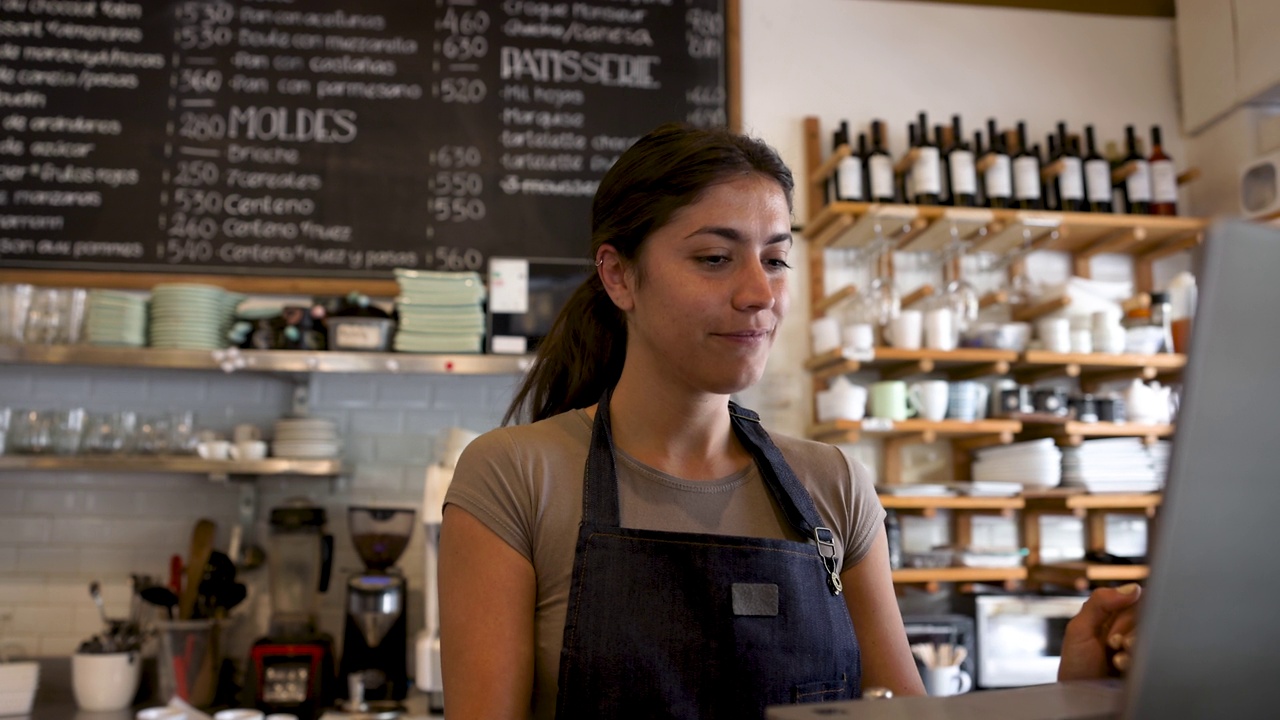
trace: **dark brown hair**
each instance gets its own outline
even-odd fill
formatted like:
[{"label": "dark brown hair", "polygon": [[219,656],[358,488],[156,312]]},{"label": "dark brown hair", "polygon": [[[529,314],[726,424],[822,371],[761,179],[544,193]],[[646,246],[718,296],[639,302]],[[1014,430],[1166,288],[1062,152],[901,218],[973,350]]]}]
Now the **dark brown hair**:
[{"label": "dark brown hair", "polygon": [[[720,129],[699,129],[679,124],[666,124],[645,135],[621,155],[602,180],[593,200],[591,224],[591,256],[593,260],[602,245],[611,245],[633,267],[645,238],[665,225],[679,209],[695,203],[710,186],[756,172],[779,183],[791,208],[794,183],[791,173],[774,150],[759,140]],[[532,422],[595,403],[620,377],[625,356],[627,334],[625,316],[613,303],[595,272],[571,296],[540,345],[533,366],[503,418],[504,425],[525,414]]]}]

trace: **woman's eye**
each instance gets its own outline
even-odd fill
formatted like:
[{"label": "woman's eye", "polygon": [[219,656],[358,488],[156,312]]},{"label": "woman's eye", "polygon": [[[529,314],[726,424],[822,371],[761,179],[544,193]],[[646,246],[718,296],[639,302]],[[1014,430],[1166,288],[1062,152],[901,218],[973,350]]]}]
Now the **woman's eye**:
[{"label": "woman's eye", "polygon": [[704,264],[710,266],[719,266],[725,264],[729,261],[729,257],[726,255],[709,255],[700,257],[699,260]]},{"label": "woman's eye", "polygon": [[783,258],[774,258],[765,260],[766,264],[773,269],[782,270],[790,269],[793,267]]}]

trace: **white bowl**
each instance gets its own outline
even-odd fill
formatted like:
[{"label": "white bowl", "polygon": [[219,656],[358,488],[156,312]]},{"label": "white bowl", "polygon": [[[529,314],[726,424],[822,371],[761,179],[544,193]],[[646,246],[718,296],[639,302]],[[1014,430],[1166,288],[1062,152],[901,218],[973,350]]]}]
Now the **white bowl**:
[{"label": "white bowl", "polygon": [[38,682],[39,666],[35,661],[25,662],[0,663],[0,716],[11,715],[28,715],[31,711]]},{"label": "white bowl", "polygon": [[141,657],[136,653],[77,653],[72,656],[72,670],[73,692],[78,706],[83,710],[91,712],[116,711],[129,707],[138,689],[140,677]]}]

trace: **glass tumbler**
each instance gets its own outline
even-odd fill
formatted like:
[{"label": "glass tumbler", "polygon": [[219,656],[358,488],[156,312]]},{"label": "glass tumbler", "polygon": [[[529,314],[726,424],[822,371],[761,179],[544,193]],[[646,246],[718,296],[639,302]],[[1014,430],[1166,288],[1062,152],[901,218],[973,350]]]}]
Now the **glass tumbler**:
[{"label": "glass tumbler", "polygon": [[87,416],[82,443],[82,451],[90,453],[120,453],[128,451],[132,446],[137,428],[137,414],[130,411],[117,412],[92,413]]},{"label": "glass tumbler", "polygon": [[83,288],[74,288],[61,291],[60,325],[58,340],[59,344],[78,344],[82,337],[86,313],[88,291]]},{"label": "glass tumbler", "polygon": [[136,451],[143,454],[161,454],[169,452],[170,446],[170,423],[167,415],[145,415],[139,419],[137,429],[135,447]]},{"label": "glass tumbler", "polygon": [[15,453],[30,454],[42,454],[52,450],[52,412],[26,409],[19,409],[12,412],[10,422],[9,448]]},{"label": "glass tumbler", "polygon": [[0,343],[24,343],[24,330],[34,288],[31,284],[5,284],[0,286]]},{"label": "glass tumbler", "polygon": [[56,455],[76,455],[80,450],[82,437],[84,430],[86,414],[83,408],[54,411],[51,415],[51,426],[52,448]]},{"label": "glass tumbler", "polygon": [[63,290],[40,287],[33,294],[27,314],[23,337],[27,344],[49,345],[57,343],[61,337],[65,304]]},{"label": "glass tumbler", "polygon": [[168,414],[169,436],[169,443],[168,452],[176,454],[195,454],[199,438],[195,425],[195,416],[193,412],[183,411]]}]

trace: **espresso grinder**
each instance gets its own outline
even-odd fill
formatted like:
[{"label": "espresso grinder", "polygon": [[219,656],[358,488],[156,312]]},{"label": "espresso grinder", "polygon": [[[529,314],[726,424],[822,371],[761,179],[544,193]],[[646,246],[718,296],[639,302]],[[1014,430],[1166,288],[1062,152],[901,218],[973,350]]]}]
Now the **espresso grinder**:
[{"label": "espresso grinder", "polygon": [[347,611],[340,668],[340,689],[347,689],[350,698],[362,690],[363,700],[371,702],[403,700],[406,694],[408,684],[407,661],[407,584],[402,574],[393,566],[405,550],[413,531],[415,511],[411,509],[350,507],[349,524],[353,542],[360,557],[366,566],[364,571],[350,577],[347,583]]},{"label": "espresso grinder", "polygon": [[317,600],[329,585],[334,537],[325,533],[326,514],[323,508],[313,506],[305,500],[296,500],[271,511],[268,557],[270,595],[272,612],[267,636],[256,641],[250,652],[251,668],[248,679],[255,705],[264,712],[292,714],[302,720],[310,720],[331,703],[334,672],[333,639],[317,628]]}]

